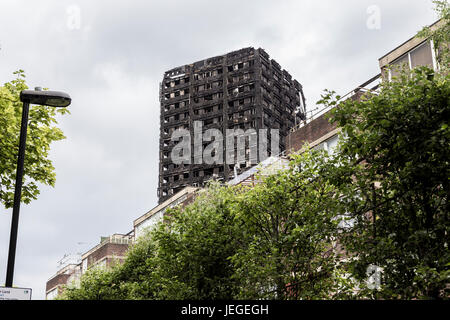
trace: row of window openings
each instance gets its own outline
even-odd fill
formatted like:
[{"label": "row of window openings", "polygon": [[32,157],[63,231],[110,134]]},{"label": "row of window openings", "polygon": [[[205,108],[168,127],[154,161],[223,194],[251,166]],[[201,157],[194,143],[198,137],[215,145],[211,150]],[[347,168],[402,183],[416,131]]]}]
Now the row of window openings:
[{"label": "row of window openings", "polygon": [[214,82],[202,84],[203,85],[199,85],[194,88],[194,92],[199,92],[210,89],[214,89],[222,87],[223,82],[221,81],[214,81]]},{"label": "row of window openings", "polygon": [[165,94],[165,100],[166,100],[180,96],[182,96],[188,94],[189,94],[189,88],[185,88],[185,89],[178,90],[170,93]]},{"label": "row of window openings", "polygon": [[[219,69],[194,74],[194,80],[200,80],[205,79],[210,77],[214,77],[223,73],[223,68],[217,68]],[[251,61],[243,62],[227,66],[229,72],[234,71],[249,67],[254,65],[254,60],[249,60]],[[190,82],[189,77],[185,77],[183,78],[170,81],[165,83],[165,87],[168,88],[174,87],[180,84],[185,84]],[[250,78],[250,73],[245,73],[244,75],[232,77],[229,78],[229,83],[235,82]],[[271,69],[263,63],[262,65],[262,69],[267,72]],[[280,81],[280,77],[274,72],[273,76],[276,81]],[[284,84],[286,90],[290,89],[289,82]],[[269,84],[269,80],[263,75],[263,80]]]},{"label": "row of window openings", "polygon": [[[249,119],[247,116],[251,114],[255,114],[254,111],[250,111],[245,113],[243,112],[239,113],[235,113],[233,114],[228,116],[228,120],[231,121],[236,122],[241,119],[245,120],[244,121],[243,123],[237,124],[229,124],[228,128],[231,129],[242,129],[255,128],[257,123],[256,120],[249,121]],[[202,122],[202,126],[207,126],[212,124],[221,123],[223,122],[223,118],[224,117],[220,116],[219,117],[215,117],[210,119],[202,120],[198,120]]]},{"label": "row of window openings", "polygon": [[206,101],[210,101],[218,99],[223,97],[223,93],[221,92],[216,93],[207,95],[206,95],[202,97],[194,97],[193,99],[194,103],[200,103]]},{"label": "row of window openings", "polygon": [[[257,125],[257,120],[246,121],[249,120],[244,116],[244,122],[236,124],[232,123],[228,125],[228,129],[232,130],[243,129],[241,130],[255,129]],[[171,134],[177,129],[183,129],[188,130],[188,126],[183,126],[181,127],[177,127],[164,129],[164,134]],[[163,142],[163,147],[169,147],[171,144],[171,139],[164,139]],[[219,123],[221,120],[213,120],[217,118],[213,118],[211,122],[204,122],[203,125],[206,126],[210,125],[214,123]],[[167,159],[170,155],[170,151],[163,151],[163,159]],[[280,128],[281,124],[277,121],[275,121],[275,128]],[[203,141],[203,144],[208,144],[210,141]],[[270,133],[268,133],[268,138],[270,141]],[[232,120],[232,118],[229,119]]]},{"label": "row of window openings", "polygon": [[236,95],[240,93],[247,92],[248,92],[252,90],[256,87],[255,86],[252,82],[252,84],[244,85],[237,87],[236,88],[228,89],[228,95]]},{"label": "row of window openings", "polygon": [[220,111],[223,109],[223,105],[221,104],[217,104],[219,105],[216,105],[208,107],[197,109],[194,110],[194,115],[199,115],[206,114],[214,112]]},{"label": "row of window openings", "polygon": [[[246,112],[234,113],[233,115],[229,115],[228,120],[235,122],[228,125],[228,129],[242,129],[246,130],[249,129],[256,128],[257,124],[257,120],[250,120],[247,116],[255,114],[254,108]],[[203,126],[209,126],[209,125],[222,123],[224,117],[220,116],[209,119],[204,120],[200,120]],[[164,128],[163,133],[167,135],[171,134],[175,131],[179,129],[189,130],[189,125],[183,125],[181,126],[177,126],[169,128]],[[275,128],[281,128],[281,123],[275,120]],[[164,147],[170,146],[170,140],[164,140]],[[235,123],[241,119],[245,121],[241,123]]]},{"label": "row of window openings", "polygon": [[[251,120],[245,115],[255,114],[253,113],[247,112],[246,114],[242,113],[234,113],[233,115],[229,115],[228,118],[229,121],[233,121],[235,123],[241,119],[243,119],[244,122],[237,124],[230,123],[228,126],[229,129],[243,129],[256,128],[256,124],[257,124],[256,120]],[[200,121],[201,121],[202,126],[208,126],[212,124],[218,124],[223,122],[223,118],[224,117],[220,116],[219,117],[209,118],[211,119],[199,120]]]},{"label": "row of window openings", "polygon": [[194,73],[194,80],[200,80],[205,79],[210,77],[214,77],[223,73],[223,69],[221,68],[219,68],[214,70],[197,73]]},{"label": "row of window openings", "polygon": [[239,82],[244,80],[248,80],[252,78],[253,72],[247,72],[240,75],[230,76],[228,78],[228,83],[230,84]]},{"label": "row of window openings", "polygon": [[293,123],[291,121],[287,121],[285,124],[285,127],[284,127],[282,123],[277,120],[270,120],[264,119],[263,123],[265,128],[278,129],[280,129],[280,133],[279,131],[280,136],[285,136],[286,134],[286,132],[281,129],[285,128],[290,128],[293,127]]},{"label": "row of window openings", "polygon": [[[275,113],[276,115],[280,117],[281,115],[281,113],[279,109],[282,108],[281,105],[281,101],[280,101],[277,99],[275,99],[276,105],[275,105],[267,100],[268,99],[263,99],[262,102],[263,106]],[[289,107],[285,107],[285,111],[288,115],[289,114],[295,115],[295,110],[290,109]]]},{"label": "row of window openings", "polygon": [[[218,173],[216,173],[209,171],[203,171],[199,170],[201,171],[194,171],[193,174],[194,177],[204,177],[204,179],[208,179],[215,176],[218,177]],[[162,189],[162,196],[164,197],[170,195],[172,195],[177,192],[182,188],[180,187],[176,188],[166,189]],[[248,168],[252,166],[251,163],[247,162],[246,163],[242,163],[238,166],[239,170],[237,171],[239,172],[244,168]],[[229,168],[230,172],[234,172],[234,167],[232,164]],[[191,185],[195,186],[199,186],[198,183],[194,183]],[[168,182],[165,182],[163,179],[163,184]],[[220,172],[223,172],[223,166],[222,169]],[[185,180],[184,175],[183,176],[183,180]]]},{"label": "row of window openings", "polygon": [[274,129],[281,129],[282,127],[282,123],[277,120],[269,120],[270,118],[267,113],[264,112],[264,123],[268,128],[269,126],[269,122],[271,122],[270,127]]},{"label": "row of window openings", "polygon": [[[196,178],[201,177],[206,177],[210,176],[224,172],[224,166],[219,166],[219,167],[200,170],[194,170],[192,173],[192,177]],[[191,174],[188,172],[184,172],[180,174],[173,175],[173,182],[189,179]],[[235,165],[239,168],[251,167],[253,161],[248,160]],[[162,182],[165,184],[170,182],[170,176],[164,177]],[[235,163],[228,166],[230,171],[234,170]],[[169,164],[168,166],[163,167],[163,171],[168,171]],[[184,164],[178,165],[173,165],[175,169],[180,167]]]},{"label": "row of window openings", "polygon": [[[249,122],[243,123],[236,125],[230,127],[230,129],[245,129],[244,131],[248,129],[254,129],[257,123],[256,121],[251,121]],[[207,145],[211,143],[211,141],[207,141],[203,140],[201,146],[197,146],[193,148],[194,152],[198,152],[203,153],[203,151],[200,152],[200,148],[205,148]],[[165,151],[161,154],[163,155],[163,159],[167,159],[170,157],[171,151]],[[242,137],[246,138],[246,133],[241,134],[237,134],[240,132],[237,132],[234,138],[237,140],[238,139]],[[164,147],[168,147],[171,143],[171,139],[165,139],[164,142]],[[271,137],[270,132],[269,133],[268,131],[267,136],[268,141],[270,141]],[[250,146],[249,141],[245,141],[246,145]],[[183,153],[178,156],[183,157]],[[255,141],[257,140],[253,140],[251,141]],[[177,142],[175,142],[176,146]],[[255,134],[257,133],[252,133]]]},{"label": "row of window openings", "polygon": [[165,85],[166,88],[169,88],[174,87],[180,84],[190,83],[189,82],[189,77],[185,77],[183,78],[182,78],[166,82]]},{"label": "row of window openings", "polygon": [[[263,74],[262,78],[265,84],[271,88],[270,90],[266,88],[263,86],[261,86],[262,88],[263,93],[270,95],[271,91],[272,92],[281,96],[282,95],[282,91],[280,87],[278,85],[274,84],[270,84],[266,77],[265,78]],[[287,96],[290,100],[289,96],[285,95],[286,98]]]},{"label": "row of window openings", "polygon": [[[199,103],[205,101],[209,101],[217,99],[223,97],[223,93],[222,92],[218,92],[213,94],[202,96],[204,97],[197,97],[193,98],[194,103]],[[254,89],[254,84],[250,84],[250,85],[239,86],[239,87],[233,89],[229,89],[228,91],[228,95],[236,95],[240,93],[249,92]],[[178,90],[174,92],[166,94],[165,95],[165,100],[185,95],[189,93],[189,89],[187,88],[183,90]]]},{"label": "row of window openings", "polygon": [[[193,78],[194,76],[194,80],[200,80],[205,79],[210,77],[214,77],[223,73],[223,69],[221,68],[217,68],[219,69],[214,70],[196,73],[194,73]],[[180,84],[190,83],[189,77],[185,77],[183,78],[170,81],[169,81],[165,83],[165,87],[168,88],[174,87]]]},{"label": "row of window openings", "polygon": [[[250,104],[254,102],[255,101],[255,97],[247,97],[247,98],[230,101],[228,102],[228,106],[230,107],[241,106],[245,104]],[[194,114],[197,115],[206,114],[208,113],[217,111],[222,110],[222,104],[220,104],[216,106],[213,106],[201,109],[194,110]],[[185,107],[189,104],[189,100],[184,100],[186,101],[182,101],[172,104],[168,105],[164,107],[165,112],[172,110],[174,110]],[[170,121],[168,116],[165,121]]]},{"label": "row of window openings", "polygon": [[[263,75],[262,76],[263,84],[265,84],[269,87],[270,87],[272,91],[280,95],[282,94],[282,90],[279,85],[275,83],[271,83],[268,78]],[[286,92],[290,92],[292,88],[290,84],[285,83],[284,82],[283,87]],[[264,86],[260,86],[262,87],[262,91],[265,92],[270,95],[270,89],[264,88]],[[291,100],[289,96],[286,95],[286,98],[287,97]],[[294,90],[297,91],[299,90]]]},{"label": "row of window openings", "polygon": [[[220,81],[215,81],[210,83],[206,83],[201,85],[199,85],[194,88],[194,92],[199,92],[210,89],[220,88],[223,84],[223,82],[219,80]],[[249,73],[245,73],[243,74],[238,76],[228,77],[228,82],[229,84],[251,79],[251,74]],[[279,93],[281,91],[278,87],[276,91]]]},{"label": "row of window openings", "polygon": [[255,99],[253,96],[245,98],[234,100],[233,101],[229,101],[228,104],[229,107],[233,107],[242,106],[242,105],[254,103]]},{"label": "row of window openings", "polygon": [[[199,109],[197,109],[193,111],[194,115],[199,115],[206,114],[219,111],[223,109],[223,105],[222,104],[218,104],[218,105],[208,107]],[[183,112],[185,113],[181,113],[170,116],[164,118],[164,123],[168,123],[170,122],[177,121],[185,119],[189,117],[189,112]]]},{"label": "row of window openings", "polygon": [[[219,68],[214,70],[202,72],[194,73],[194,80],[200,80],[208,78],[217,76],[223,73],[223,68]],[[251,61],[243,62],[231,65],[228,66],[228,71],[233,71],[238,70],[249,67],[254,65],[254,60],[249,60]],[[165,83],[166,88],[174,87],[180,84],[189,83],[189,77],[184,77],[186,78],[176,79],[178,80],[169,81]],[[249,77],[249,74],[247,73],[244,78],[245,79]],[[232,80],[236,81],[234,76]],[[242,79],[238,79],[237,81],[241,80]]]},{"label": "row of window openings", "polygon": [[[266,105],[264,106],[273,113],[276,117],[281,118],[282,114],[282,112],[280,112],[279,108],[274,108],[274,106],[272,105]],[[296,110],[292,110],[287,107],[285,107],[285,115],[290,115],[294,118],[296,114]],[[264,112],[263,118],[267,119],[271,118],[271,116],[268,112]],[[286,118],[288,118],[287,120],[289,121],[289,117]]]},{"label": "row of window openings", "polygon": [[[222,173],[224,170],[224,166],[219,166],[221,167],[207,169],[203,170],[199,170],[193,171],[192,176],[194,177],[198,177],[211,176],[215,174]],[[184,172],[184,173],[172,176],[172,181],[175,182],[188,179],[190,178],[190,173],[188,172]],[[163,184],[169,183],[170,179],[170,177],[164,177],[162,183],[163,181]]]},{"label": "row of window openings", "polygon": [[[255,115],[257,109],[253,108],[245,111],[236,112],[232,114],[228,115],[228,121],[232,121],[236,122],[242,118],[245,122],[237,125],[230,124],[229,128],[239,129],[256,128],[256,120],[249,121],[248,116]],[[206,126],[218,123],[222,123],[223,119],[223,116],[219,116],[208,119],[202,120],[196,120],[201,122],[202,126]],[[165,118],[165,123],[182,120],[189,117],[189,112],[178,114]],[[168,128],[164,128],[163,133],[166,134],[171,134],[178,129],[182,129],[189,130],[189,125],[181,125]],[[263,115],[264,119],[268,121],[272,118],[268,113],[264,112]],[[275,128],[281,128],[281,124],[278,120],[274,120]],[[279,117],[282,114],[276,109],[274,111]],[[206,108],[210,110],[212,109]]]},{"label": "row of window openings", "polygon": [[168,123],[170,122],[183,120],[189,118],[189,112],[183,112],[185,113],[180,113],[167,117],[164,118],[164,123]]},{"label": "row of window openings", "polygon": [[189,125],[179,125],[181,126],[176,126],[169,128],[164,128],[163,133],[167,135],[167,134],[171,134],[175,131],[181,129],[185,130],[189,130]]},{"label": "row of window openings", "polygon": [[[277,72],[273,72],[273,77],[278,83],[283,77],[282,76],[277,74]],[[263,61],[262,66],[262,70],[269,73],[270,71],[270,69]],[[289,88],[289,84],[285,78],[285,84],[288,89]],[[268,81],[268,80],[263,74],[263,81],[265,77],[266,79],[267,83]]]},{"label": "row of window openings", "polygon": [[228,65],[227,68],[228,72],[230,72],[250,67],[254,65],[254,60],[248,60],[250,61],[235,63],[237,64]]},{"label": "row of window openings", "polygon": [[172,110],[179,109],[177,108],[182,108],[188,105],[189,105],[189,100],[185,100],[183,101],[177,102],[173,104],[168,105],[164,107],[164,111],[166,112]]}]

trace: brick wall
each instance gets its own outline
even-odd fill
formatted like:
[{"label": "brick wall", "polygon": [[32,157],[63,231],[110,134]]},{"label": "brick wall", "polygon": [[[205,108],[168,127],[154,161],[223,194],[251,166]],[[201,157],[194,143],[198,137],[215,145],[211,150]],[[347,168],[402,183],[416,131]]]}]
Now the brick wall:
[{"label": "brick wall", "polygon": [[[88,258],[88,267],[105,257],[109,257],[113,256],[118,258],[121,257],[125,256],[126,252],[127,251],[129,246],[126,244],[107,243],[102,246],[92,253],[90,255]],[[110,263],[108,260],[108,264]]]},{"label": "brick wall", "polygon": [[46,292],[47,292],[55,287],[59,285],[63,285],[67,284],[67,281],[71,275],[72,274],[58,274],[47,282],[46,285]]},{"label": "brick wall", "polygon": [[315,119],[306,125],[287,135],[286,139],[287,153],[295,152],[301,149],[306,142],[311,143],[319,139],[328,133],[337,128],[336,124],[331,124],[329,121],[329,116],[330,112],[328,112]]}]

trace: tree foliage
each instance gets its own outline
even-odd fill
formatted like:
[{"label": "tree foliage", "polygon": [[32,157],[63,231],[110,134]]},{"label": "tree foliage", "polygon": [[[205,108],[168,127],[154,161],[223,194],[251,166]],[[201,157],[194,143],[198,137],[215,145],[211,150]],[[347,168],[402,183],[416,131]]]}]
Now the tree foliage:
[{"label": "tree foliage", "polygon": [[449,72],[450,50],[450,5],[448,0],[435,0],[431,1],[435,4],[435,10],[440,18],[440,27],[433,30],[432,28],[428,26],[423,28],[418,34],[417,36],[424,39],[429,38],[433,40],[437,60],[443,72]]},{"label": "tree foliage", "polygon": [[[34,105],[30,107],[27,135],[26,152],[24,164],[24,173],[22,193],[22,202],[28,203],[39,195],[38,183],[54,186],[56,177],[52,163],[48,156],[51,142],[65,138],[62,131],[54,125],[57,125],[56,115],[68,112],[65,108],[54,108]],[[22,111],[22,103],[19,98],[21,90],[29,89],[25,82],[25,75],[23,70],[15,71],[16,78],[0,87],[0,203],[6,208],[12,207],[13,203],[16,171]]]},{"label": "tree foliage", "polygon": [[353,258],[350,263],[353,276],[360,280],[366,277],[367,266],[374,265],[381,267],[383,271],[381,290],[366,290],[362,281],[362,288],[359,292],[359,297],[410,298],[449,298],[448,285],[450,281],[450,253],[448,249],[450,220],[449,221],[450,131],[449,124],[450,114],[449,103],[450,97],[449,74],[450,59],[448,53],[450,20],[448,1],[434,1],[441,16],[441,27],[433,31],[427,27],[417,36],[432,38],[438,51],[439,72],[425,66],[401,72],[393,81],[384,81],[378,93],[368,93],[360,101],[349,99],[340,104],[330,91],[324,96],[323,104],[336,106],[330,119],[340,127],[345,138],[338,156],[339,165],[335,170],[333,182],[347,201],[346,210],[357,222],[354,227],[341,235],[341,240]]},{"label": "tree foliage", "polygon": [[242,226],[242,242],[232,260],[236,267],[234,278],[239,279],[240,287],[239,297],[247,299],[263,298],[278,299],[319,299],[328,297],[330,293],[336,290],[334,281],[339,253],[336,249],[335,235],[339,221],[336,219],[338,204],[333,196],[338,191],[327,180],[326,176],[322,174],[323,168],[327,166],[328,155],[317,151],[306,152],[300,155],[294,155],[288,169],[266,177],[259,177],[260,183],[238,194],[235,206],[236,222]]},{"label": "tree foliage", "polygon": [[448,75],[438,74],[425,66],[408,73],[402,73],[397,81],[384,82],[378,94],[368,94],[361,101],[347,100],[334,109],[332,118],[342,129],[345,139],[339,154],[340,165],[353,179],[343,179],[342,172],[337,171],[334,181],[348,201],[347,211],[358,223],[342,237],[342,241],[355,258],[352,263],[354,276],[364,278],[367,267],[372,264],[384,268],[382,290],[371,292],[385,298],[442,297],[446,286],[450,281],[448,239],[449,221],[450,131],[448,124],[450,117],[449,101],[450,93]]},{"label": "tree foliage", "polygon": [[[225,299],[235,296],[237,288],[231,277],[233,273],[233,267],[230,258],[236,251],[236,242],[238,238],[231,210],[234,192],[232,188],[222,187],[216,184],[211,184],[207,189],[203,191],[193,203],[183,209],[179,208],[168,210],[163,222],[143,236],[138,241],[128,253],[127,258],[123,265],[118,266],[109,271],[101,271],[97,270],[87,276],[88,280],[81,282],[80,289],[68,288],[63,297],[68,299]],[[90,288],[99,286],[101,282],[106,282],[112,290],[104,291],[100,294]]]}]

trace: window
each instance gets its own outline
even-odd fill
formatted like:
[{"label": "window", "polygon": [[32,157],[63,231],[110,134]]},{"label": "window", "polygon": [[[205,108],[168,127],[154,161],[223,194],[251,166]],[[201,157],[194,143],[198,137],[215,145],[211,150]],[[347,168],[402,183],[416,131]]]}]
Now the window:
[{"label": "window", "polygon": [[388,75],[390,81],[394,77],[399,75],[399,68],[404,67],[411,69],[420,66],[427,66],[431,68],[436,70],[437,66],[436,60],[434,56],[433,42],[430,40],[424,42],[409,52],[408,52],[390,64],[394,67],[390,70]]},{"label": "window", "polygon": [[327,151],[330,155],[332,155],[338,144],[338,135],[334,135],[321,143],[312,148],[315,150],[323,150]]},{"label": "window", "polygon": [[431,41],[427,41],[421,45],[410,52],[411,63],[411,67],[414,68],[418,66],[427,66],[431,68],[433,68],[433,59],[431,47]]},{"label": "window", "polygon": [[405,67],[406,68],[410,68],[409,61],[409,55],[408,53],[402,56],[394,62],[392,64],[392,68],[390,71],[390,78],[398,76],[400,73],[400,69]]}]

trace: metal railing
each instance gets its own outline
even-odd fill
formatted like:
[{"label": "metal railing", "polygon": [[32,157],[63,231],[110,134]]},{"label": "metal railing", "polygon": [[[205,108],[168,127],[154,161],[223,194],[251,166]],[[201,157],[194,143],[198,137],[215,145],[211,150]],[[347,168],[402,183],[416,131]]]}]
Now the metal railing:
[{"label": "metal railing", "polygon": [[[361,91],[366,92],[370,91],[375,92],[379,87],[379,81],[381,81],[381,73],[380,73],[365,82],[349,92],[342,96],[336,101],[343,101],[353,96],[357,93]],[[316,108],[313,111],[318,109],[318,111],[296,125],[290,129],[290,132],[293,132],[303,127],[335,107],[335,105],[331,106],[329,105],[320,109]],[[375,84],[373,87],[367,88],[368,86]]]}]

